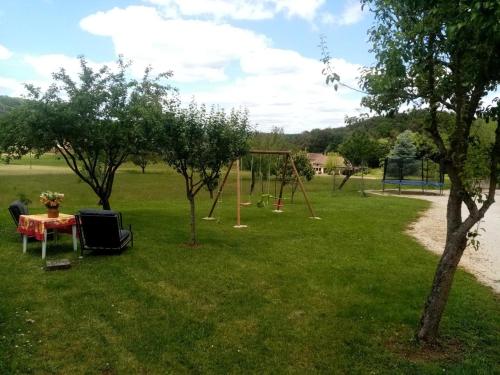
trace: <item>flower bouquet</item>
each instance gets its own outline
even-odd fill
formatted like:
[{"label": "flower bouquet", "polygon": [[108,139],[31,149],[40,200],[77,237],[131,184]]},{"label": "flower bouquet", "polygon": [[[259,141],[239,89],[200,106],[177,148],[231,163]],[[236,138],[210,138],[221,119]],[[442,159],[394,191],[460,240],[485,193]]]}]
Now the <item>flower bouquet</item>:
[{"label": "flower bouquet", "polygon": [[48,218],[57,218],[59,215],[59,206],[61,202],[62,202],[64,198],[64,194],[56,192],[47,191],[40,194],[40,202],[46,206],[48,210]]}]

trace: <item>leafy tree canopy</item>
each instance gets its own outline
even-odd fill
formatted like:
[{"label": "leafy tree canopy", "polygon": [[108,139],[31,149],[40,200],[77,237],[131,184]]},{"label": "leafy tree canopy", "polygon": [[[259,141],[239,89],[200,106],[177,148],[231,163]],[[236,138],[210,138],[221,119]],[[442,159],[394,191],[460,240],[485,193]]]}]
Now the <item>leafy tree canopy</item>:
[{"label": "leafy tree canopy", "polygon": [[417,155],[417,148],[415,142],[415,133],[408,130],[399,135],[397,138],[393,148],[390,153],[390,157],[403,158],[408,158],[414,159]]},{"label": "leafy tree canopy", "polygon": [[214,108],[208,111],[205,107],[192,103],[186,108],[177,108],[172,112],[170,121],[163,126],[161,135],[157,140],[156,145],[158,150],[168,164],[184,177],[185,182],[186,196],[189,201],[191,210],[191,236],[190,243],[194,246],[197,242],[195,220],[195,198],[201,189],[212,184],[219,179],[222,168],[245,154],[249,149],[250,128],[247,113],[234,110],[227,114],[222,110]]},{"label": "leafy tree canopy", "polygon": [[386,148],[380,143],[365,132],[361,131],[355,131],[339,148],[340,154],[355,166],[360,166],[366,163],[371,167],[378,167],[380,163],[381,158],[385,157]]},{"label": "leafy tree canopy", "polygon": [[[127,73],[129,65],[120,58],[115,69],[105,66],[97,70],[92,69],[83,57],[80,60],[81,70],[76,81],[63,69],[53,75],[53,83],[46,92],[32,86],[27,86],[29,93],[28,99],[14,111],[9,112],[9,125],[13,130],[6,135],[17,132],[21,140],[14,151],[20,153],[33,148],[40,152],[55,149],[60,153],[68,165],[79,178],[88,184],[100,199],[100,204],[106,209],[110,208],[109,200],[111,195],[116,171],[145,137],[145,132],[148,127],[154,127],[165,120],[164,111],[171,103],[168,95],[172,90],[171,86],[162,84],[163,79],[169,78],[171,74],[167,73],[152,78],[148,67],[141,82],[129,79]],[[148,142],[144,142],[141,147],[148,148]],[[5,140],[2,133],[1,138]]]}]

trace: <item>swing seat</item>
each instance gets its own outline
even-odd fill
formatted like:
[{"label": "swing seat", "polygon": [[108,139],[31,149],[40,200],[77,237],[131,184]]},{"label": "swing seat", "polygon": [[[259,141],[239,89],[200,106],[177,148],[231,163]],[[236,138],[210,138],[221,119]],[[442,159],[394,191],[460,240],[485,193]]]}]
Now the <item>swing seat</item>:
[{"label": "swing seat", "polygon": [[240,206],[245,207],[251,206],[252,204],[252,202],[242,202],[241,201]]}]

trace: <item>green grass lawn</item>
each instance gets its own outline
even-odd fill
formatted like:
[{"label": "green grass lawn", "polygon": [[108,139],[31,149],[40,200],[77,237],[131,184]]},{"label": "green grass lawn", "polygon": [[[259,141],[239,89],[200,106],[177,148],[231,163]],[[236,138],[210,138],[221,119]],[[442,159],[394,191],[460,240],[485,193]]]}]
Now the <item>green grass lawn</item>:
[{"label": "green grass lawn", "polygon": [[[279,214],[254,206],[242,209],[245,230],[234,230],[235,216],[234,185],[229,186],[217,211],[218,222],[198,221],[200,248],[189,248],[182,244],[188,240],[188,205],[180,178],[159,164],[143,175],[129,165],[118,175],[111,202],[113,208],[123,212],[125,222],[133,224],[135,246],[119,256],[86,256],[81,260],[72,252],[70,237],[48,247],[48,258],[70,258],[74,265],[69,271],[44,272],[39,243],[30,243],[27,254],[22,254],[20,241],[6,209],[0,212],[0,373],[68,374],[263,373],[347,373],[352,374],[391,373],[419,374],[426,373],[488,374],[500,372],[500,306],[498,297],[464,271],[458,272],[442,326],[443,341],[454,345],[447,355],[411,355],[412,338],[438,259],[403,232],[405,228],[428,205],[423,201],[385,197],[360,198],[358,180],[348,181],[344,192],[331,192],[330,179],[317,178],[306,185],[320,220],[310,220],[303,200],[299,195],[293,205],[286,201],[285,213]],[[51,175],[0,176],[0,204],[4,208],[22,192],[32,199],[31,212],[44,212],[37,201],[40,192],[49,189],[64,192],[67,196],[61,211],[71,213],[82,207],[96,207],[97,197],[72,174]],[[210,204],[207,193],[203,192],[198,199],[198,219],[206,215]],[[379,181],[366,181],[367,187],[379,188]],[[47,165],[59,165],[53,159]]]}]

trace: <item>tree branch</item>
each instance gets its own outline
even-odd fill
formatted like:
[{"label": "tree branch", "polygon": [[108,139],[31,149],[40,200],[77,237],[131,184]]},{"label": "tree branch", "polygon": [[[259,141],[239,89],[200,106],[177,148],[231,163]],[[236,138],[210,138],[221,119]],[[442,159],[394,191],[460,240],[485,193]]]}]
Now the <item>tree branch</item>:
[{"label": "tree branch", "polygon": [[455,111],[456,109],[456,107],[450,103],[443,99],[440,99],[439,102],[441,104],[446,108],[452,111]]}]

